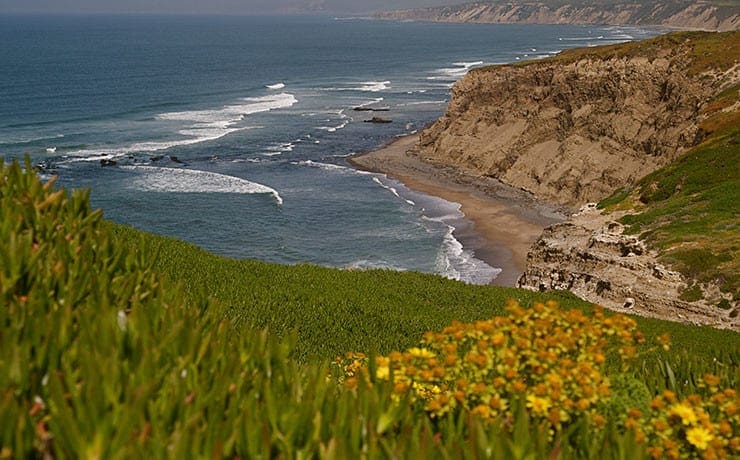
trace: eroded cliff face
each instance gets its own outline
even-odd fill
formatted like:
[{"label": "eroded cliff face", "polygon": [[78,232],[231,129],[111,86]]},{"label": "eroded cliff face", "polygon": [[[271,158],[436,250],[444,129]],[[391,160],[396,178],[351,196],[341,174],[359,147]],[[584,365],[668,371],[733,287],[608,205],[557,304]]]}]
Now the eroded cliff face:
[{"label": "eroded cliff face", "polygon": [[[678,33],[638,43],[567,52],[553,59],[517,65],[499,66],[473,70],[455,85],[447,113],[421,134],[418,157],[437,165],[456,168],[472,175],[492,177],[533,194],[536,198],[574,210],[612,195],[618,188],[627,190],[645,176],[668,164],[706,139],[716,141],[717,131],[735,125],[740,104],[736,99],[740,76],[739,33],[722,34]],[[701,281],[688,278],[659,262],[664,254],[642,242],[638,236],[625,234],[625,227],[619,222],[625,214],[641,212],[629,204],[608,214],[591,206],[562,223],[547,228],[528,253],[525,271],[518,281],[518,287],[544,291],[552,289],[569,290],[587,300],[619,311],[736,330],[740,329],[740,304],[731,292],[723,292],[720,280]],[[675,244],[701,248],[703,243],[688,239]],[[688,295],[700,283],[700,300]],[[673,194],[681,193],[683,179],[677,181]],[[630,202],[642,207],[638,195]],[[721,232],[712,237],[727,238]]]},{"label": "eroded cliff face", "polygon": [[528,253],[525,273],[518,279],[518,287],[539,291],[556,290],[568,290],[588,301],[618,311],[646,316],[740,331],[740,318],[737,305],[730,309],[717,308],[718,299],[726,298],[732,301],[732,295],[724,294],[708,285],[702,286],[707,294],[706,298],[691,302],[681,299],[681,293],[689,286],[687,280],[679,273],[671,270],[658,262],[658,252],[651,249],[636,236],[624,234],[625,227],[617,221],[624,212],[604,213],[593,205],[587,205],[565,222],[547,228]]},{"label": "eroded cliff face", "polygon": [[425,8],[378,13],[376,17],[383,19],[414,20],[442,22],[509,23],[550,24],[595,24],[632,25],[660,25],[670,27],[722,31],[737,30],[740,26],[740,12],[735,4],[720,4],[702,1],[627,2],[607,5],[587,4],[567,4],[559,6],[549,6],[543,2],[529,1],[497,1],[495,2],[475,2],[452,6]]},{"label": "eroded cliff face", "polygon": [[445,115],[423,132],[419,147],[422,157],[434,163],[454,166],[473,174],[494,177],[510,185],[529,191],[542,200],[575,209],[587,202],[598,201],[622,187],[667,164],[701,140],[699,125],[701,107],[730,80],[731,72],[697,75],[690,75],[685,57],[679,49],[661,48],[649,57],[584,57],[566,62],[556,59],[517,65],[498,66],[473,70],[454,86],[450,103]]}]

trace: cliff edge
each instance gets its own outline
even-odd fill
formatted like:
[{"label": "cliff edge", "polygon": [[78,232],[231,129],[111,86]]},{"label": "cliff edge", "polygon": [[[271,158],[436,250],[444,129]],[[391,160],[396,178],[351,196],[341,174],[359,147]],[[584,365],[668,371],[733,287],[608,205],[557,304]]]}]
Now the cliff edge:
[{"label": "cliff edge", "polygon": [[740,186],[740,33],[680,32],[637,43],[567,51],[552,59],[472,70],[455,85],[447,113],[421,134],[417,155],[425,161],[483,177],[491,177],[530,193],[541,200],[578,211],[566,222],[549,227],[528,252],[526,269],[517,285],[536,290],[567,289],[592,302],[638,314],[738,330],[740,326],[740,229],[737,221]]},{"label": "cliff edge", "polygon": [[632,2],[603,0],[595,2],[567,1],[500,1],[474,2],[456,5],[383,12],[375,14],[377,19],[398,20],[410,20],[440,22],[509,23],[546,24],[599,24],[622,25],[655,25],[685,29],[695,29],[717,31],[730,31],[740,29],[740,4],[733,1],[695,1],[673,0],[654,2]]},{"label": "cliff edge", "polygon": [[740,76],[740,67],[735,66],[733,56],[724,56],[718,66],[705,62],[706,55],[738,54],[740,33],[723,34],[721,41],[730,48],[717,47],[715,35],[702,33],[677,33],[642,42],[567,51],[554,58],[520,64],[487,67],[471,71],[453,87],[450,104],[444,116],[423,132],[419,147],[422,156],[430,162],[454,166],[471,173],[496,178],[507,184],[523,189],[548,202],[576,209],[588,202],[598,201],[608,196],[617,188],[632,184],[645,175],[669,163],[700,142],[706,134],[699,129],[703,108],[713,96],[737,83]]}]

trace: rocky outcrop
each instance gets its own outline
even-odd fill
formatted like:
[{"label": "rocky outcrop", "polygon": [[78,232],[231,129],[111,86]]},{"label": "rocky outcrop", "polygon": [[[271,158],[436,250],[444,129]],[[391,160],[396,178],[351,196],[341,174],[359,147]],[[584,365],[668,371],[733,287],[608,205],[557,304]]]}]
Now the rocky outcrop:
[{"label": "rocky outcrop", "polygon": [[621,48],[595,48],[593,53],[570,54],[524,64],[488,67],[471,71],[454,86],[446,114],[422,133],[419,149],[426,160],[447,166],[454,166],[472,174],[493,177],[507,184],[523,189],[548,202],[576,209],[585,203],[602,199],[614,191],[669,163],[702,139],[699,127],[701,109],[711,96],[739,78],[734,70],[692,75],[687,52],[682,46],[656,46],[648,53],[610,52]]},{"label": "rocky outcrop", "polygon": [[430,21],[441,22],[511,23],[548,24],[601,24],[624,25],[658,25],[670,27],[719,31],[737,30],[740,26],[740,13],[736,4],[706,1],[667,1],[659,2],[628,2],[612,4],[599,4],[595,2],[574,2],[557,6],[549,6],[543,2],[529,1],[499,1],[466,3],[461,5],[404,10],[379,13],[375,17],[382,19]]},{"label": "rocky outcrop", "polygon": [[526,272],[519,278],[518,287],[541,291],[552,290],[569,290],[584,299],[617,311],[729,329],[740,330],[740,319],[736,310],[724,310],[716,306],[718,299],[689,302],[680,299],[680,294],[688,288],[687,280],[679,273],[670,270],[656,262],[657,252],[651,250],[635,236],[623,234],[624,227],[616,220],[621,217],[620,213],[604,214],[592,204],[577,212],[566,222],[548,227],[531,249],[527,257]]},{"label": "rocky outcrop", "polygon": [[[421,133],[417,151],[418,158],[436,165],[457,170],[471,176],[492,178],[526,191],[541,200],[573,210],[606,197],[666,165],[719,129],[713,120],[731,124],[739,105],[731,100],[726,107],[717,104],[717,96],[740,83],[740,31],[721,34],[684,32],[637,43],[569,51],[550,59],[528,63],[474,69],[455,84],[446,114]],[[528,253],[525,271],[518,281],[519,287],[537,290],[561,289],[570,291],[587,300],[619,311],[737,330],[740,307],[731,294],[721,292],[720,285],[700,285],[658,262],[660,254],[632,235],[627,235],[619,221],[626,210],[605,214],[590,206],[563,222],[547,228]]]}]

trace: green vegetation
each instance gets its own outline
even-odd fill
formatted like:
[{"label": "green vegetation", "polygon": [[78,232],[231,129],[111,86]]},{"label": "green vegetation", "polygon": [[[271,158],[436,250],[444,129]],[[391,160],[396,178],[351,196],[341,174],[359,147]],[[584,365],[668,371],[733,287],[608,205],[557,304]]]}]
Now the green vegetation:
[{"label": "green vegetation", "polygon": [[[572,49],[566,50],[555,56],[546,59],[522,62],[508,65],[524,66],[535,65],[551,62],[569,63],[584,59],[596,59],[600,60],[642,57],[653,59],[664,56],[668,53],[682,56],[682,64],[688,74],[695,75],[711,69],[727,70],[740,60],[740,31],[717,33],[691,31],[693,32],[678,32],[662,35],[651,39],[620,44]],[[480,71],[486,67],[472,70]]]},{"label": "green vegetation", "polygon": [[[735,85],[721,92],[702,109],[703,120],[700,125],[700,136],[704,141],[670,165],[645,177],[634,187],[619,191],[599,204],[601,208],[630,212],[621,221],[628,226],[628,233],[638,234],[660,252],[660,259],[694,281],[719,285],[720,291],[732,294],[737,301],[740,294],[740,232],[738,228],[738,214],[740,199],[740,111],[736,107],[740,99],[740,85]],[[666,35],[650,40],[626,45],[621,49],[610,47],[592,49],[598,55],[614,55],[618,53],[654,55],[664,46],[673,46],[685,49],[688,58],[685,64],[690,72],[698,73],[715,69],[726,70],[740,60],[740,31],[721,34],[686,32]],[[701,287],[696,285],[682,293],[682,300],[694,301],[704,297]],[[588,55],[592,50],[575,50],[572,55]]]},{"label": "green vegetation", "polygon": [[[740,289],[740,230],[737,225],[740,196],[740,124],[725,125],[712,117],[703,124],[721,128],[701,145],[693,149],[672,164],[643,178],[632,193],[622,191],[599,204],[607,209],[632,208],[633,212],[622,219],[631,234],[639,234],[652,246],[660,250],[662,260],[680,271],[689,278],[706,283],[716,283],[724,293],[737,293]],[[727,114],[722,111],[719,116],[725,119]]]},{"label": "green vegetation", "polygon": [[[86,192],[55,191],[52,183],[42,184],[29,165],[0,166],[0,418],[0,458],[66,457],[115,458],[276,457],[377,458],[522,457],[640,458],[648,447],[637,442],[639,433],[620,429],[619,420],[610,420],[596,437],[584,416],[575,414],[565,429],[554,436],[545,432],[524,401],[510,403],[516,421],[488,422],[460,409],[441,417],[427,417],[424,407],[396,394],[393,385],[360,383],[351,391],[327,376],[341,377],[326,359],[345,351],[386,352],[419,343],[425,330],[439,330],[453,319],[486,319],[503,312],[504,298],[517,298],[525,307],[544,296],[522,291],[470,286],[432,276],[409,273],[340,271],[310,266],[287,267],[218,258],[181,241],[150,235],[104,221],[99,211],[90,210]],[[628,372],[622,365],[617,348],[604,349],[603,371],[615,377],[614,402],[639,394],[657,395],[668,388],[683,396],[693,392],[706,395],[701,376],[710,372],[721,387],[737,387],[740,353],[734,333],[639,318],[639,325],[647,340],[634,351],[640,354]],[[655,337],[669,330],[676,352],[655,348]],[[593,309],[567,295],[559,302],[591,314]],[[551,334],[533,322],[537,334]]]},{"label": "green vegetation", "polygon": [[[346,271],[308,265],[288,267],[249,260],[239,261],[213,255],[188,243],[166,237],[152,235],[121,225],[107,223],[117,242],[145,254],[156,254],[153,268],[172,284],[179,283],[181,292],[189,302],[202,302],[205,297],[219,307],[239,327],[269,328],[272,335],[288,337],[297,332],[295,358],[311,361],[331,359],[348,351],[368,353],[386,353],[415,345],[426,331],[441,329],[453,321],[475,321],[502,314],[505,303],[511,299],[528,306],[537,301],[555,300],[590,312],[591,306],[567,292],[550,292],[545,295],[524,290],[486,286],[473,286],[435,276],[416,273],[379,270],[365,271]],[[698,327],[646,318],[634,317],[649,342],[667,331],[680,351],[651,356],[644,366],[653,366],[659,360],[669,360],[677,370],[691,372],[691,363],[696,356],[705,360],[740,361],[740,354],[726,348],[726,344],[737,339],[737,334],[705,327]],[[653,368],[645,373],[653,375]]]},{"label": "green vegetation", "polygon": [[696,284],[693,284],[682,292],[679,298],[684,301],[691,302],[697,301],[703,299],[703,292],[700,286]]},{"label": "green vegetation", "polygon": [[[501,314],[506,300],[515,299],[527,305],[546,298],[541,294],[522,290],[470,285],[424,274],[383,270],[363,271],[345,271],[309,265],[288,267],[249,260],[239,261],[215,256],[188,243],[170,238],[151,235],[125,226],[110,224],[116,240],[142,253],[157,254],[153,268],[174,283],[180,283],[185,297],[193,301],[209,298],[225,309],[228,316],[238,325],[248,324],[260,328],[269,328],[274,335],[286,336],[295,330],[298,335],[298,359],[331,359],[350,350],[354,351],[386,353],[411,346],[428,330],[440,329],[454,320],[471,321]],[[586,308],[587,304],[568,293],[557,293],[546,296]]]}]

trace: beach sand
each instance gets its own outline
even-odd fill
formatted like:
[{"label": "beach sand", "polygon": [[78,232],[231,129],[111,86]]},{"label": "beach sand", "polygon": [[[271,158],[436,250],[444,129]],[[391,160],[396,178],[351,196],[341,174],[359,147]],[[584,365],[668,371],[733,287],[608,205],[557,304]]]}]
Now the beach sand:
[{"label": "beach sand", "polygon": [[492,284],[502,286],[515,286],[518,278],[524,270],[528,250],[547,226],[565,219],[565,212],[541,203],[525,192],[507,186],[492,178],[484,178],[468,175],[454,168],[436,165],[421,160],[413,149],[419,139],[419,135],[409,135],[398,139],[378,150],[352,157],[349,162],[358,169],[385,174],[415,190],[461,204],[461,210],[473,224],[473,230],[455,235],[465,248],[473,250],[476,257],[494,267],[501,268],[502,272],[493,280]]}]

